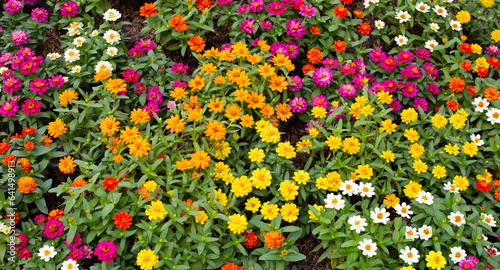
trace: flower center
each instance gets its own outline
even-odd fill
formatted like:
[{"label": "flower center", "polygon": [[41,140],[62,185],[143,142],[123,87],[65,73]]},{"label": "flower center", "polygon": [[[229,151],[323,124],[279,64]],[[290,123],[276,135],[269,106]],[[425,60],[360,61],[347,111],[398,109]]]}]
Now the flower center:
[{"label": "flower center", "polygon": [[407,207],[402,207],[401,210],[402,213],[406,213],[407,211]]},{"label": "flower center", "polygon": [[383,213],[378,213],[377,216],[378,219],[382,219],[383,217]]},{"label": "flower center", "polygon": [[407,255],[408,258],[412,258],[413,257],[413,253],[412,252],[408,252]]},{"label": "flower center", "polygon": [[58,226],[54,224],[54,225],[49,226],[49,231],[52,233],[58,232],[57,231],[59,227]]},{"label": "flower center", "polygon": [[459,216],[455,216],[455,222],[457,222],[457,223],[461,221],[461,217]]}]

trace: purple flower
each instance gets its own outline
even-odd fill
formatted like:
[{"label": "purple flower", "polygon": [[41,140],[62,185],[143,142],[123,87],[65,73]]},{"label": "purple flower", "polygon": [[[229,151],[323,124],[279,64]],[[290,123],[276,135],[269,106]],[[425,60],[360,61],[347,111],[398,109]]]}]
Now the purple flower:
[{"label": "purple flower", "polygon": [[311,5],[302,5],[300,8],[299,14],[306,17],[310,18],[316,15],[316,9]]},{"label": "purple flower", "polygon": [[49,81],[50,86],[60,88],[65,82],[65,81],[62,75],[57,75],[59,76],[52,75],[50,79],[49,77],[48,83]]},{"label": "purple flower", "polygon": [[111,263],[113,258],[117,257],[116,250],[117,252],[118,248],[114,243],[113,241],[107,241],[103,240],[105,241],[100,242],[95,249],[94,254],[99,257],[97,258],[100,260],[105,262],[109,262]]},{"label": "purple flower", "polygon": [[47,222],[44,227],[44,234],[47,238],[52,239],[53,239],[58,236],[61,236],[63,231],[65,227],[62,223],[62,222],[56,219],[54,219]]},{"label": "purple flower", "polygon": [[410,62],[414,59],[413,54],[411,51],[401,50],[401,51],[397,56],[398,59],[401,64],[408,62]]},{"label": "purple flower", "polygon": [[16,45],[18,45],[27,44],[28,36],[28,35],[25,31],[19,30],[14,32],[13,31],[11,38],[12,42]]},{"label": "purple flower", "polygon": [[182,63],[177,63],[173,65],[171,69],[171,72],[174,72],[178,74],[182,74],[187,75],[188,65],[186,65]]},{"label": "purple flower", "polygon": [[300,20],[292,19],[287,22],[286,26],[288,30],[287,32],[287,36],[291,36],[295,38],[297,40],[302,38],[305,34],[307,30],[306,29],[302,24],[301,26],[302,21]]},{"label": "purple flower", "polygon": [[255,22],[256,21],[250,18],[247,18],[242,22],[240,26],[243,32],[251,34],[253,33]]},{"label": "purple flower", "polygon": [[284,44],[286,46],[288,53],[289,54],[285,54],[291,59],[294,59],[299,53],[299,48],[298,44],[293,41],[290,41]]},{"label": "purple flower", "polygon": [[383,49],[373,49],[369,54],[370,58],[371,56],[371,61],[378,62],[382,61],[387,57],[386,53],[381,50]]},{"label": "purple flower", "polygon": [[483,268],[483,270],[493,270],[493,267],[490,265],[485,265]]},{"label": "purple flower", "polygon": [[302,79],[298,76],[291,76],[289,81],[288,82],[288,90],[291,91],[299,91],[303,87],[302,83]]},{"label": "purple flower", "polygon": [[46,221],[46,217],[42,214],[37,215],[34,219],[34,223],[37,225],[45,222]]},{"label": "purple flower", "polygon": [[253,13],[259,12],[263,10],[264,6],[265,5],[263,0],[252,0],[251,2],[250,0],[249,6],[250,12]]},{"label": "purple flower", "polygon": [[48,13],[45,9],[41,8],[35,8],[34,10],[33,8],[31,15],[33,20],[40,22],[45,21],[48,17]]},{"label": "purple flower", "polygon": [[313,72],[312,77],[314,80],[315,84],[321,86],[319,87],[324,87],[330,84],[333,80],[333,73],[330,69],[322,67],[319,67]]},{"label": "purple flower", "polygon": [[292,112],[294,112],[303,113],[307,108],[307,101],[302,97],[296,97],[290,101],[289,104],[291,108]]},{"label": "purple flower", "polygon": [[418,107],[421,107],[424,112],[426,112],[428,108],[428,103],[424,98],[417,97],[414,101],[414,107],[418,112]]},{"label": "purple flower", "polygon": [[225,5],[233,1],[231,0],[219,0],[215,1],[221,6]]},{"label": "purple flower", "polygon": [[402,90],[404,96],[412,98],[416,96],[418,92],[417,86],[412,82],[406,82]]},{"label": "purple flower", "polygon": [[415,54],[417,58],[426,59],[424,60],[428,61],[430,57],[430,52],[427,50],[422,48],[418,48],[415,53]]},{"label": "purple flower", "polygon": [[356,89],[354,85],[350,84],[342,84],[339,89],[339,93],[343,98],[348,99],[356,96]]},{"label": "purple flower", "polygon": [[14,14],[20,11],[22,8],[21,2],[17,0],[9,0],[6,4],[6,11],[11,14]]},{"label": "purple flower", "polygon": [[70,1],[63,4],[60,9],[62,16],[69,17],[75,17],[78,12],[79,6],[74,1]]},{"label": "purple flower", "polygon": [[262,29],[269,29],[273,27],[271,26],[273,26],[271,22],[266,20],[262,20],[260,24]]},{"label": "purple flower", "polygon": [[429,93],[431,96],[435,94],[438,94],[439,92],[439,87],[438,85],[434,83],[431,83],[427,85],[427,90],[428,88]]},{"label": "purple flower", "polygon": [[315,107],[318,106],[322,107],[326,109],[327,109],[328,103],[328,101],[326,97],[322,95],[319,95],[314,97],[311,103],[311,105]]},{"label": "purple flower", "polygon": [[459,264],[460,270],[469,270],[476,269],[476,265],[471,261],[467,259],[462,260]]},{"label": "purple flower", "polygon": [[336,69],[338,65],[338,61],[332,58],[327,58],[323,60],[322,64],[326,67]]},{"label": "purple flower", "polygon": [[493,55],[497,55],[500,51],[500,49],[495,45],[489,45],[487,48],[487,50],[488,54]]},{"label": "purple flower", "polygon": [[46,80],[42,78],[36,78],[31,82],[29,84],[31,92],[32,91],[41,95],[49,89],[48,83],[47,80]]},{"label": "purple flower", "polygon": [[12,100],[13,101],[6,101],[0,108],[0,114],[1,114],[6,117],[16,116],[15,115],[19,108],[19,107],[16,102]]},{"label": "purple flower", "polygon": [[67,241],[68,237],[66,237],[65,242],[66,246],[67,246],[73,249],[77,248],[82,242],[81,236],[78,232],[77,234],[75,234],[73,239],[71,243],[68,243]]},{"label": "purple flower", "polygon": [[28,99],[26,100],[25,100],[22,106],[22,112],[31,116],[34,115],[35,115],[40,112],[41,102],[37,100],[33,99]]}]

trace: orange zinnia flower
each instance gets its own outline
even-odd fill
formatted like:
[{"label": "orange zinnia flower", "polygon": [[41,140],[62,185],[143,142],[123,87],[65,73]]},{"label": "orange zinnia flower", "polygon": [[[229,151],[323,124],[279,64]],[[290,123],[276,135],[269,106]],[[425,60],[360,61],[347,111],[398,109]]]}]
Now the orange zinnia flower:
[{"label": "orange zinnia flower", "polygon": [[348,9],[343,6],[339,5],[341,6],[336,6],[334,10],[334,15],[339,18],[345,18],[348,14]]},{"label": "orange zinnia flower", "polygon": [[465,81],[463,79],[456,77],[454,77],[450,79],[449,84],[449,88],[454,92],[458,93],[462,91],[464,89],[465,85]]},{"label": "orange zinnia flower", "polygon": [[119,229],[126,229],[132,224],[132,220],[131,215],[127,212],[121,211],[116,214],[114,218],[114,222],[115,226]]},{"label": "orange zinnia flower", "polygon": [[37,184],[33,178],[31,177],[22,177],[17,181],[19,191],[25,194],[27,194],[31,192],[36,188]]},{"label": "orange zinnia flower", "polygon": [[319,28],[312,26],[314,27],[312,27],[309,29],[312,35],[320,35],[320,31]]},{"label": "orange zinnia flower", "polygon": [[484,95],[485,97],[488,101],[495,101],[499,99],[500,97],[500,93],[496,89],[492,87],[488,87],[485,91]]},{"label": "orange zinnia flower", "polygon": [[189,26],[187,26],[186,21],[185,21],[183,16],[179,14],[174,16],[169,20],[169,24],[170,26],[175,28],[175,30],[181,31],[185,31],[189,29]]},{"label": "orange zinnia flower", "polygon": [[316,48],[313,48],[308,51],[307,56],[308,61],[312,64],[318,64],[322,62],[322,60],[323,62],[322,51]]},{"label": "orange zinnia flower", "polygon": [[292,116],[291,108],[288,104],[284,103],[276,105],[277,111],[277,118],[285,122]]},{"label": "orange zinnia flower", "polygon": [[248,103],[248,107],[251,109],[260,108],[264,106],[265,96],[262,94],[252,90],[245,100],[246,103]]},{"label": "orange zinnia flower", "polygon": [[453,112],[454,111],[458,110],[459,103],[458,103],[453,100],[448,100],[446,104],[446,106],[450,108]]},{"label": "orange zinnia flower", "polygon": [[340,52],[346,49],[346,45],[344,41],[338,40],[337,39],[334,43],[333,48],[338,52]]},{"label": "orange zinnia flower", "polygon": [[273,249],[273,248],[277,247],[279,248],[284,242],[284,240],[283,235],[276,231],[268,231],[264,236],[264,241],[266,245],[269,249]]},{"label": "orange zinnia flower", "polygon": [[157,13],[156,8],[156,6],[152,3],[145,3],[144,6],[140,7],[140,16],[143,16],[148,17],[156,14]]},{"label": "orange zinnia flower", "polygon": [[30,161],[26,158],[20,158],[18,159],[19,163],[19,166],[24,169],[24,170],[27,174],[31,169],[31,166]]},{"label": "orange zinnia flower", "polygon": [[204,50],[205,45],[205,41],[199,36],[193,36],[195,37],[190,37],[187,43],[190,47],[191,50],[194,51],[200,52]]},{"label": "orange zinnia flower", "polygon": [[64,211],[57,209],[50,211],[47,218],[48,220],[48,221],[56,219],[56,220],[63,217],[64,215]]},{"label": "orange zinnia flower", "polygon": [[126,91],[126,86],[127,86],[122,79],[109,79],[107,83],[105,85],[106,89],[112,93],[112,94],[116,93],[120,93]]},{"label": "orange zinnia flower", "polygon": [[29,141],[25,143],[24,146],[25,150],[29,151],[33,150],[35,146],[33,142]]},{"label": "orange zinnia flower", "polygon": [[199,168],[204,169],[210,166],[210,162],[211,160],[209,155],[205,151],[201,150],[200,151],[196,151],[196,153],[191,154],[191,163],[193,164],[194,168],[199,169]]},{"label": "orange zinnia flower", "polygon": [[14,165],[17,159],[14,155],[7,155],[3,157],[2,162],[3,165]]},{"label": "orange zinnia flower", "polygon": [[468,70],[472,69],[472,65],[471,63],[467,61],[463,61],[461,64],[461,67],[466,71],[470,71]]},{"label": "orange zinnia flower", "polygon": [[209,0],[196,0],[196,2],[195,2],[197,6],[198,10],[202,11],[209,8],[213,6],[213,2]]},{"label": "orange zinnia flower", "polygon": [[315,71],[315,66],[313,64],[309,63],[305,65],[304,65],[302,69],[304,76],[308,76],[308,73],[311,71]]},{"label": "orange zinnia flower", "polygon": [[205,130],[204,134],[212,140],[217,141],[222,139],[225,138],[226,134],[226,128],[220,123],[216,120],[212,121],[208,121],[210,122],[205,125],[206,130]]}]

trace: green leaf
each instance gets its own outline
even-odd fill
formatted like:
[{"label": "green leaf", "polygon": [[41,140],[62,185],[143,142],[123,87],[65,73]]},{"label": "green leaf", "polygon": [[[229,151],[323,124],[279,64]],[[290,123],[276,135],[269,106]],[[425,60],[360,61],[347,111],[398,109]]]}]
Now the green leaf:
[{"label": "green leaf", "polygon": [[107,217],[106,216],[114,209],[114,204],[110,204],[112,203],[108,204],[103,208],[102,213],[102,217],[103,219]]}]

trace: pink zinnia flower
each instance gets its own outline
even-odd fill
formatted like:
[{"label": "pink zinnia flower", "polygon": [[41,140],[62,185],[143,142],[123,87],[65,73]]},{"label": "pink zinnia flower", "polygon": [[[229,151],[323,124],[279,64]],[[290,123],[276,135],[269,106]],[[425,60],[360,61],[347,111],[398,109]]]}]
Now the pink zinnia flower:
[{"label": "pink zinnia flower", "polygon": [[139,95],[145,92],[146,90],[146,85],[143,83],[137,82],[134,89]]},{"label": "pink zinnia flower", "polygon": [[37,215],[34,219],[34,223],[37,225],[45,222],[46,221],[46,217],[42,214]]},{"label": "pink zinnia flower", "polygon": [[145,40],[144,41],[141,37],[140,41],[137,42],[135,46],[139,46],[140,47],[145,51],[149,51],[153,50],[156,46],[154,42],[149,39]]},{"label": "pink zinnia flower", "polygon": [[47,80],[46,80],[42,78],[35,78],[32,83],[31,81],[29,84],[30,88],[31,86],[30,90],[41,95],[46,91],[49,89],[48,83]]},{"label": "pink zinnia flower", "polygon": [[180,80],[175,80],[177,81],[174,81],[172,85],[172,89],[174,89],[178,87],[186,88],[187,86],[186,82],[184,82]]},{"label": "pink zinnia flower", "polygon": [[397,56],[398,60],[399,58],[399,63],[404,64],[402,63],[410,62],[414,59],[413,54],[411,51],[401,50],[401,51]]},{"label": "pink zinnia flower", "polygon": [[311,5],[303,5],[300,7],[300,11],[299,14],[306,17],[310,18],[316,15],[316,9]]},{"label": "pink zinnia flower", "polygon": [[53,239],[58,236],[61,236],[63,231],[65,227],[62,223],[62,222],[56,219],[54,219],[47,222],[44,227],[44,235],[50,239]]},{"label": "pink zinnia flower", "polygon": [[33,20],[40,22],[45,21],[48,17],[48,13],[45,9],[41,8],[35,8],[34,10],[33,8],[31,15]]},{"label": "pink zinnia flower", "polygon": [[390,104],[389,103],[389,107],[393,109],[393,111],[399,111],[401,110],[401,106],[400,102],[396,99],[394,98]]},{"label": "pink zinnia flower", "polygon": [[287,32],[287,36],[291,36],[295,38],[297,40],[302,38],[305,34],[307,30],[306,29],[302,24],[301,26],[302,21],[300,20],[292,19],[287,22],[286,26],[288,30]]},{"label": "pink zinnia flower", "polygon": [[356,69],[355,70],[355,65],[352,63],[348,62],[340,66],[340,72],[344,74],[344,75],[348,75],[354,73]]},{"label": "pink zinnia flower", "polygon": [[250,12],[255,13],[263,10],[264,6],[265,5],[263,0],[252,0],[251,2],[250,0],[249,6]]},{"label": "pink zinnia flower", "polygon": [[431,96],[435,94],[438,94],[439,92],[439,87],[438,85],[434,83],[431,83],[427,85],[427,90],[428,88],[429,93]]},{"label": "pink zinnia flower", "polygon": [[499,47],[495,45],[489,45],[487,48],[487,50],[488,54],[493,55],[497,55],[500,51]]},{"label": "pink zinnia flower", "polygon": [[67,256],[68,259],[73,259],[71,260],[77,261],[83,257],[83,251],[81,249],[77,248],[72,250]]},{"label": "pink zinnia flower", "polygon": [[285,6],[282,2],[274,1],[268,5],[269,7],[267,10],[267,12],[272,14],[275,15],[284,14],[285,10],[286,12],[286,8]]},{"label": "pink zinnia flower", "polygon": [[6,7],[5,8],[8,13],[13,14],[14,14],[20,11],[22,8],[21,2],[17,0],[10,0],[6,3]]},{"label": "pink zinnia flower", "polygon": [[68,237],[65,238],[65,242],[66,246],[67,246],[73,249],[77,248],[82,242],[81,236],[78,232],[77,234],[75,234],[73,239],[71,243],[68,243],[67,241]]},{"label": "pink zinnia flower", "polygon": [[412,82],[406,82],[402,90],[404,96],[412,98],[416,96],[418,92],[417,86]]},{"label": "pink zinnia flower", "polygon": [[370,91],[376,94],[380,92],[385,90],[385,86],[383,82],[380,82],[377,81],[373,82],[371,87],[369,88],[369,92]]},{"label": "pink zinnia flower", "polygon": [[225,5],[233,1],[231,0],[219,0],[215,1],[221,6]]},{"label": "pink zinnia flower", "polygon": [[238,6],[237,12],[238,14],[242,13],[246,13],[248,10],[248,8],[246,4],[241,5],[239,8]]},{"label": "pink zinnia flower", "polygon": [[336,69],[338,65],[338,60],[336,60],[332,58],[327,58],[323,60],[322,64],[326,66],[324,67],[332,68]]},{"label": "pink zinnia flower", "polygon": [[426,59],[424,60],[428,61],[430,57],[430,52],[427,50],[422,48],[418,48],[415,53],[415,54],[417,58]]},{"label": "pink zinnia flower", "polygon": [[22,258],[29,259],[31,255],[31,251],[27,248],[22,248],[24,249],[21,249],[18,253],[19,258]]},{"label": "pink zinnia flower", "polygon": [[147,90],[147,100],[154,103],[159,104],[161,104],[163,101],[162,96],[164,95],[160,92],[159,87],[155,86],[153,86]]},{"label": "pink zinnia flower", "polygon": [[26,47],[23,47],[19,49],[16,54],[18,55],[16,56],[23,57],[23,56],[30,57],[35,56],[35,54],[31,49]]},{"label": "pink zinnia flower", "polygon": [[137,72],[135,72],[135,69],[131,69],[127,68],[125,72],[123,73],[123,77],[126,82],[132,82],[130,81],[138,82],[139,78],[140,78],[140,74]]},{"label": "pink zinnia flower", "polygon": [[354,85],[350,84],[342,84],[339,89],[339,93],[343,98],[348,99],[356,96],[356,89]]},{"label": "pink zinnia flower", "polygon": [[177,105],[175,101],[171,100],[167,101],[167,105],[166,103],[168,109],[171,111],[173,111],[176,107],[177,109]]},{"label": "pink zinnia flower", "polygon": [[303,88],[302,79],[298,76],[291,76],[289,81],[288,82],[288,90],[291,91],[298,91]]},{"label": "pink zinnia flower", "polygon": [[330,69],[322,67],[319,67],[313,72],[312,77],[314,80],[315,84],[321,86],[319,87],[324,87],[330,84],[333,80],[333,73]]},{"label": "pink zinnia flower", "polygon": [[430,76],[433,79],[437,77],[437,69],[434,67],[432,62],[427,62],[425,63],[424,63],[423,67],[426,72],[426,74]]},{"label": "pink zinnia flower", "polygon": [[285,45],[288,51],[288,54],[286,54],[290,59],[294,59],[299,53],[299,47],[293,40],[288,42],[287,43],[283,45]]},{"label": "pink zinnia flower", "polygon": [[113,258],[117,257],[116,250],[117,252],[118,248],[114,243],[113,241],[107,241],[103,240],[105,241],[100,242],[95,249],[94,254],[99,257],[97,258],[100,260],[111,263]]},{"label": "pink zinnia flower", "polygon": [[269,29],[273,26],[271,22],[266,20],[262,20],[260,24],[262,29]]},{"label": "pink zinnia flower", "polygon": [[328,101],[326,97],[322,95],[319,95],[314,97],[311,103],[311,105],[315,107],[318,106],[322,107],[326,109],[328,105]]},{"label": "pink zinnia flower", "polygon": [[25,234],[21,232],[21,233],[18,234],[17,237],[20,241],[20,243],[15,245],[15,248],[18,249],[24,248],[26,245],[28,240]]},{"label": "pink zinnia flower", "polygon": [[178,74],[182,74],[187,75],[188,65],[186,65],[182,63],[177,63],[173,65],[171,69],[171,72],[174,72]]},{"label": "pink zinnia flower", "polygon": [[129,56],[132,57],[137,57],[141,56],[142,52],[143,52],[140,47],[134,46],[136,47],[134,47],[128,51]]},{"label": "pink zinnia flower", "polygon": [[414,107],[418,112],[418,107],[421,107],[424,112],[426,112],[428,108],[428,103],[424,98],[417,97],[414,101]]},{"label": "pink zinnia flower", "polygon": [[240,26],[242,30],[242,32],[252,34],[254,29],[255,22],[256,21],[250,18],[247,18],[242,22]]},{"label": "pink zinnia flower", "polygon": [[69,1],[71,2],[67,2],[62,5],[60,10],[62,15],[66,17],[75,17],[78,12],[79,6],[73,1]]},{"label": "pink zinnia flower", "polygon": [[395,92],[398,87],[398,82],[391,79],[387,79],[384,83],[385,91],[387,91],[391,93]]},{"label": "pink zinnia flower", "polygon": [[20,78],[16,78],[13,76],[11,76],[4,80],[3,87],[5,92],[9,94],[13,94],[13,92],[17,91],[22,85]]},{"label": "pink zinnia flower", "polygon": [[50,86],[54,87],[59,88],[65,83],[65,81],[62,75],[57,75],[59,76],[52,75],[50,79],[49,77],[48,83],[49,81]]},{"label": "pink zinnia flower", "polygon": [[93,253],[91,247],[90,249],[88,244],[86,244],[81,247],[80,246],[80,250],[82,253],[82,257],[85,259],[90,259],[92,254]]},{"label": "pink zinnia flower", "polygon": [[11,65],[12,69],[16,69],[20,68],[20,67],[24,60],[24,57],[16,57],[12,60]]},{"label": "pink zinnia flower", "polygon": [[371,61],[378,62],[382,61],[387,57],[386,53],[381,50],[383,49],[373,49],[369,54],[370,58],[371,56]]},{"label": "pink zinnia flower", "polygon": [[409,65],[404,69],[408,71],[409,77],[410,78],[420,78],[422,77],[421,70],[417,65]]},{"label": "pink zinnia flower", "polygon": [[383,59],[382,60],[380,63],[380,67],[381,67],[387,71],[391,71],[395,69],[398,64],[399,63],[397,59],[390,55]]},{"label": "pink zinnia flower", "polygon": [[25,31],[19,30],[14,32],[13,31],[11,38],[12,42],[16,45],[18,45],[27,44],[28,36],[28,35]]},{"label": "pink zinnia flower", "polygon": [[6,117],[16,116],[15,115],[20,107],[17,104],[14,100],[11,101],[7,101],[1,106],[0,110],[0,114],[1,114]]},{"label": "pink zinnia flower", "polygon": [[307,108],[307,101],[302,97],[296,97],[290,101],[289,104],[291,108],[292,112],[294,112],[303,113]]},{"label": "pink zinnia flower", "polygon": [[40,112],[41,102],[37,100],[33,99],[28,99],[26,100],[25,100],[22,106],[22,112],[31,116],[34,115],[35,115]]},{"label": "pink zinnia flower", "polygon": [[22,74],[25,75],[27,75],[35,73],[39,68],[38,64],[32,61],[28,61],[21,63],[20,69]]}]

